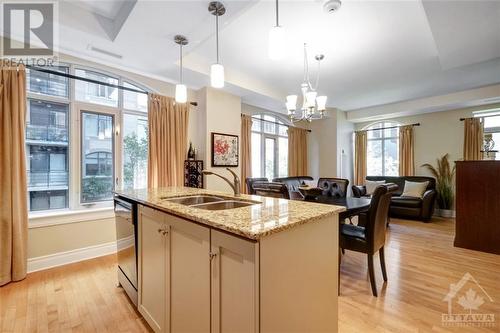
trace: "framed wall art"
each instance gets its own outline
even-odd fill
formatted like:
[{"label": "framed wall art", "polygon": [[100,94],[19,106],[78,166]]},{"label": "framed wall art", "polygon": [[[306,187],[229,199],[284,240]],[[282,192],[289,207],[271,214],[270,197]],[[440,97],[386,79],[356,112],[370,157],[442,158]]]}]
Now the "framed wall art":
[{"label": "framed wall art", "polygon": [[239,162],[239,137],[235,135],[226,134],[218,133],[212,133],[212,167],[237,167]]}]

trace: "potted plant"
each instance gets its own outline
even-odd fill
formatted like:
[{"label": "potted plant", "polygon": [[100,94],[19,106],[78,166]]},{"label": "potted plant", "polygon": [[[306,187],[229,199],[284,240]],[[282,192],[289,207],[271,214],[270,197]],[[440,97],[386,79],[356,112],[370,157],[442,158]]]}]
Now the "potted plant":
[{"label": "potted plant", "polygon": [[446,154],[437,160],[437,167],[427,163],[421,166],[425,168],[431,172],[431,173],[436,179],[437,202],[440,209],[440,215],[443,217],[452,217],[452,212],[451,208],[453,204],[454,198],[453,185],[455,173],[455,166],[450,167],[449,159],[449,154]]}]

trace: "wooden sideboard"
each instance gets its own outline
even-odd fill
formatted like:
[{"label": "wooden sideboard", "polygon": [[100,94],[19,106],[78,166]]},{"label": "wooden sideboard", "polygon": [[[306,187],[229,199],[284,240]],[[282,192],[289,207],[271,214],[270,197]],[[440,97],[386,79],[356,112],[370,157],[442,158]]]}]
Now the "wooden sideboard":
[{"label": "wooden sideboard", "polygon": [[500,254],[500,161],[456,161],[456,229],[454,246],[491,253]]}]

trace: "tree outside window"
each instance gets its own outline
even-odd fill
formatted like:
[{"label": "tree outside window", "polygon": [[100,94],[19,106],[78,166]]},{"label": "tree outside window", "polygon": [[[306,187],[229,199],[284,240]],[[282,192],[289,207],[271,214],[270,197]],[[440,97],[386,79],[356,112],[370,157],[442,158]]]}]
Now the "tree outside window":
[{"label": "tree outside window", "polygon": [[366,128],[368,137],[367,142],[367,175],[372,176],[399,176],[399,129],[397,128],[398,124],[394,122],[380,122],[371,125]]}]

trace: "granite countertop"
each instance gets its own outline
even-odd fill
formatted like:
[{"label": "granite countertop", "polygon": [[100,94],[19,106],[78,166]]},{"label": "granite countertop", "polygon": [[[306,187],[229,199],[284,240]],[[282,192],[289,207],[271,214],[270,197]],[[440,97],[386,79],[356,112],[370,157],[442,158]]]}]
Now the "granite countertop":
[{"label": "granite countertop", "polygon": [[[115,190],[116,195],[122,196],[147,206],[212,227],[226,231],[253,240],[257,240],[270,234],[285,230],[301,224],[316,221],[322,218],[340,213],[346,209],[341,206],[323,204],[242,194],[238,199],[228,193],[185,187],[165,187],[167,188],[132,190]],[[261,202],[261,203],[249,206],[224,210],[218,210],[214,211],[201,209],[167,201],[166,199],[200,194],[217,196],[225,199],[248,200]]]}]

